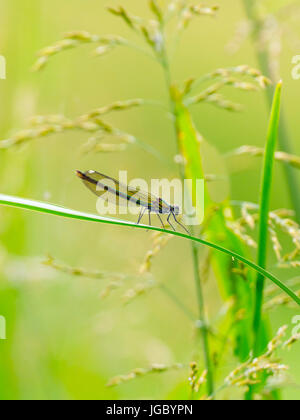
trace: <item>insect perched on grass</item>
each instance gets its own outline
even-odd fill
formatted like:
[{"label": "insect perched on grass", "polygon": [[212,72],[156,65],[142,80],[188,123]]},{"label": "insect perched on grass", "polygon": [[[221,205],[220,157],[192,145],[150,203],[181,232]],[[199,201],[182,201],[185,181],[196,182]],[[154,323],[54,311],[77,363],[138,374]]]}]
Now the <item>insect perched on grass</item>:
[{"label": "insect perched on grass", "polygon": [[161,215],[166,214],[168,215],[167,222],[175,232],[176,230],[170,220],[172,216],[177,224],[180,225],[190,236],[190,233],[183,224],[180,223],[177,218],[180,212],[179,207],[170,205],[163,200],[149,193],[144,192],[137,188],[134,188],[121,183],[113,178],[107,176],[92,170],[90,170],[84,173],[80,171],[76,171],[77,176],[82,179],[83,183],[95,194],[105,200],[109,201],[110,195],[114,203],[121,205],[127,202],[141,207],[141,209],[137,223],[138,225],[147,210],[149,217],[149,224],[151,227],[151,212],[157,215],[164,230],[165,226],[163,221]]}]

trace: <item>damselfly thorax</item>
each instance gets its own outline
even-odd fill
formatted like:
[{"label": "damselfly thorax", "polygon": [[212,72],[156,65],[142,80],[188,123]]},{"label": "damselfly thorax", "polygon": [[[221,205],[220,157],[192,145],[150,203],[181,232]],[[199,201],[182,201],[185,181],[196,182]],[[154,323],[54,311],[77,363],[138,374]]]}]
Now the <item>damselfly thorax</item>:
[{"label": "damselfly thorax", "polygon": [[151,226],[151,214],[156,214],[158,217],[164,229],[165,227],[161,215],[168,215],[167,222],[175,232],[175,229],[170,220],[173,216],[174,221],[184,229],[189,234],[188,230],[176,218],[180,212],[179,206],[174,206],[169,204],[161,198],[157,197],[152,194],[124,184],[115,179],[95,171],[90,170],[84,173],[80,171],[76,171],[77,176],[82,179],[83,183],[96,195],[110,202],[110,196],[115,204],[121,205],[127,202],[141,207],[141,209],[137,223],[139,224],[145,213],[148,212],[149,218],[149,223]]}]

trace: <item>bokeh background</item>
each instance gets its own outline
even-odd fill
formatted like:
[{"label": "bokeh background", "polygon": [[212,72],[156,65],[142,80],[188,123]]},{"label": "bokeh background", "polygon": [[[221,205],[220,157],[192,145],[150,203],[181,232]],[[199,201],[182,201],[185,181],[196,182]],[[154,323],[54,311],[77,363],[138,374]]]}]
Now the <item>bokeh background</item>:
[{"label": "bokeh background", "polygon": [[[146,253],[152,246],[151,233],[113,226],[97,225],[5,208],[0,208],[0,314],[7,319],[7,341],[0,341],[0,399],[105,399],[184,398],[189,396],[188,370],[151,375],[109,389],[105,385],[111,377],[154,363],[188,363],[195,358],[201,360],[200,346],[195,337],[194,325],[160,288],[155,288],[126,306],[121,296],[139,281],[138,273]],[[74,117],[100,106],[119,100],[139,97],[167,102],[167,94],[161,69],[156,63],[132,50],[121,47],[104,57],[91,57],[89,46],[68,51],[52,59],[41,73],[31,73],[37,51],[61,38],[63,33],[72,30],[85,30],[100,34],[119,34],[135,41],[135,37],[120,20],[107,13],[106,6],[119,5],[119,1],[85,0],[0,0],[0,53],[7,59],[7,80],[0,80],[0,134],[2,140],[24,127],[30,116],[61,113]],[[95,198],[84,188],[74,174],[75,169],[95,169],[116,177],[119,170],[127,170],[130,177],[154,178],[173,177],[177,175],[175,163],[171,168],[134,146],[121,153],[82,155],[79,148],[87,138],[83,133],[72,132],[31,141],[26,146],[0,152],[0,192],[49,202],[88,212],[95,212]],[[217,19],[201,18],[195,21],[184,35],[172,66],[174,80],[182,80],[209,72],[217,68],[243,64],[257,65],[252,43],[248,39],[237,53],[231,55],[225,46],[233,39],[237,23],[246,18],[240,0],[228,0],[222,3]],[[229,97],[246,105],[243,113],[230,113],[205,105],[193,108],[192,112],[200,132],[223,153],[245,144],[264,146],[267,127],[268,109],[263,92],[253,93],[230,92]],[[197,311],[189,245],[184,241],[173,239],[153,261],[152,278],[167,285],[193,313]],[[172,123],[158,108],[147,107],[111,115],[108,120],[150,144],[171,162],[176,151]],[[291,79],[292,57],[300,52],[284,37],[281,58],[281,76],[284,82],[284,104],[295,153],[300,154],[299,102],[300,82]],[[124,287],[102,300],[100,296],[108,280],[96,280],[63,274],[41,264],[48,254],[70,266],[127,274]],[[245,170],[231,174],[231,197],[236,200],[258,201],[261,162],[259,158],[251,161]],[[276,164],[272,208],[291,207],[281,166]],[[216,317],[221,305],[216,284],[212,275],[205,287],[206,302],[210,319]],[[291,309],[277,309],[270,314],[273,330],[286,323],[292,331],[292,317],[300,313]],[[290,365],[293,384],[300,381],[299,345],[284,354],[284,361]],[[149,15],[145,0],[127,0],[121,3],[135,14]],[[219,371],[219,380],[236,365],[237,361],[228,357]],[[284,398],[299,398],[299,389],[292,384],[284,390]],[[263,2],[271,12],[288,2],[273,0]],[[284,278],[297,275],[296,271],[280,273],[277,269],[277,274]],[[299,25],[293,26],[300,39]]]}]

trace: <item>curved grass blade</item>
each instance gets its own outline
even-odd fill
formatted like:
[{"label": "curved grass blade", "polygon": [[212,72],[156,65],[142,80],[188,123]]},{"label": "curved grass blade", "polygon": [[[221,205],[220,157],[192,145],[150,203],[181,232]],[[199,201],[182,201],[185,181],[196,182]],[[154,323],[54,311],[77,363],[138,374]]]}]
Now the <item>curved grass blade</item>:
[{"label": "curved grass blade", "polygon": [[113,219],[78,211],[47,203],[11,196],[0,194],[0,204],[28,210],[74,219],[101,223],[115,225],[131,227],[139,229],[151,230],[166,233],[196,242],[219,251],[232,257],[232,258],[242,262],[262,275],[270,280],[287,294],[300,306],[300,298],[275,276],[263,268],[232,251],[215,244],[180,232],[170,231],[154,226],[142,225],[138,225],[132,222],[117,219]]}]

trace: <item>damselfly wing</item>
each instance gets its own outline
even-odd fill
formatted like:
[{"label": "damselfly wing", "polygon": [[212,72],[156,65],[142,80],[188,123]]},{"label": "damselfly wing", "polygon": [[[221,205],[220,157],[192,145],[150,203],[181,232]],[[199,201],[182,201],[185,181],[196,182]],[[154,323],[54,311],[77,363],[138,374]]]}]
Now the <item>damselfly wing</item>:
[{"label": "damselfly wing", "polygon": [[179,207],[170,205],[166,202],[150,193],[141,190],[137,188],[126,185],[113,178],[92,170],[90,170],[84,173],[80,171],[76,171],[77,176],[81,178],[86,187],[99,197],[105,200],[110,201],[120,206],[124,205],[133,204],[141,207],[141,209],[137,223],[139,224],[145,212],[148,212],[149,218],[149,223],[151,226],[151,212],[157,215],[163,228],[165,228],[161,215],[164,214],[168,215],[167,220],[168,223],[175,232],[175,229],[170,220],[172,215],[177,224],[179,225],[189,234],[188,230],[178,220],[176,216],[179,214]]}]

